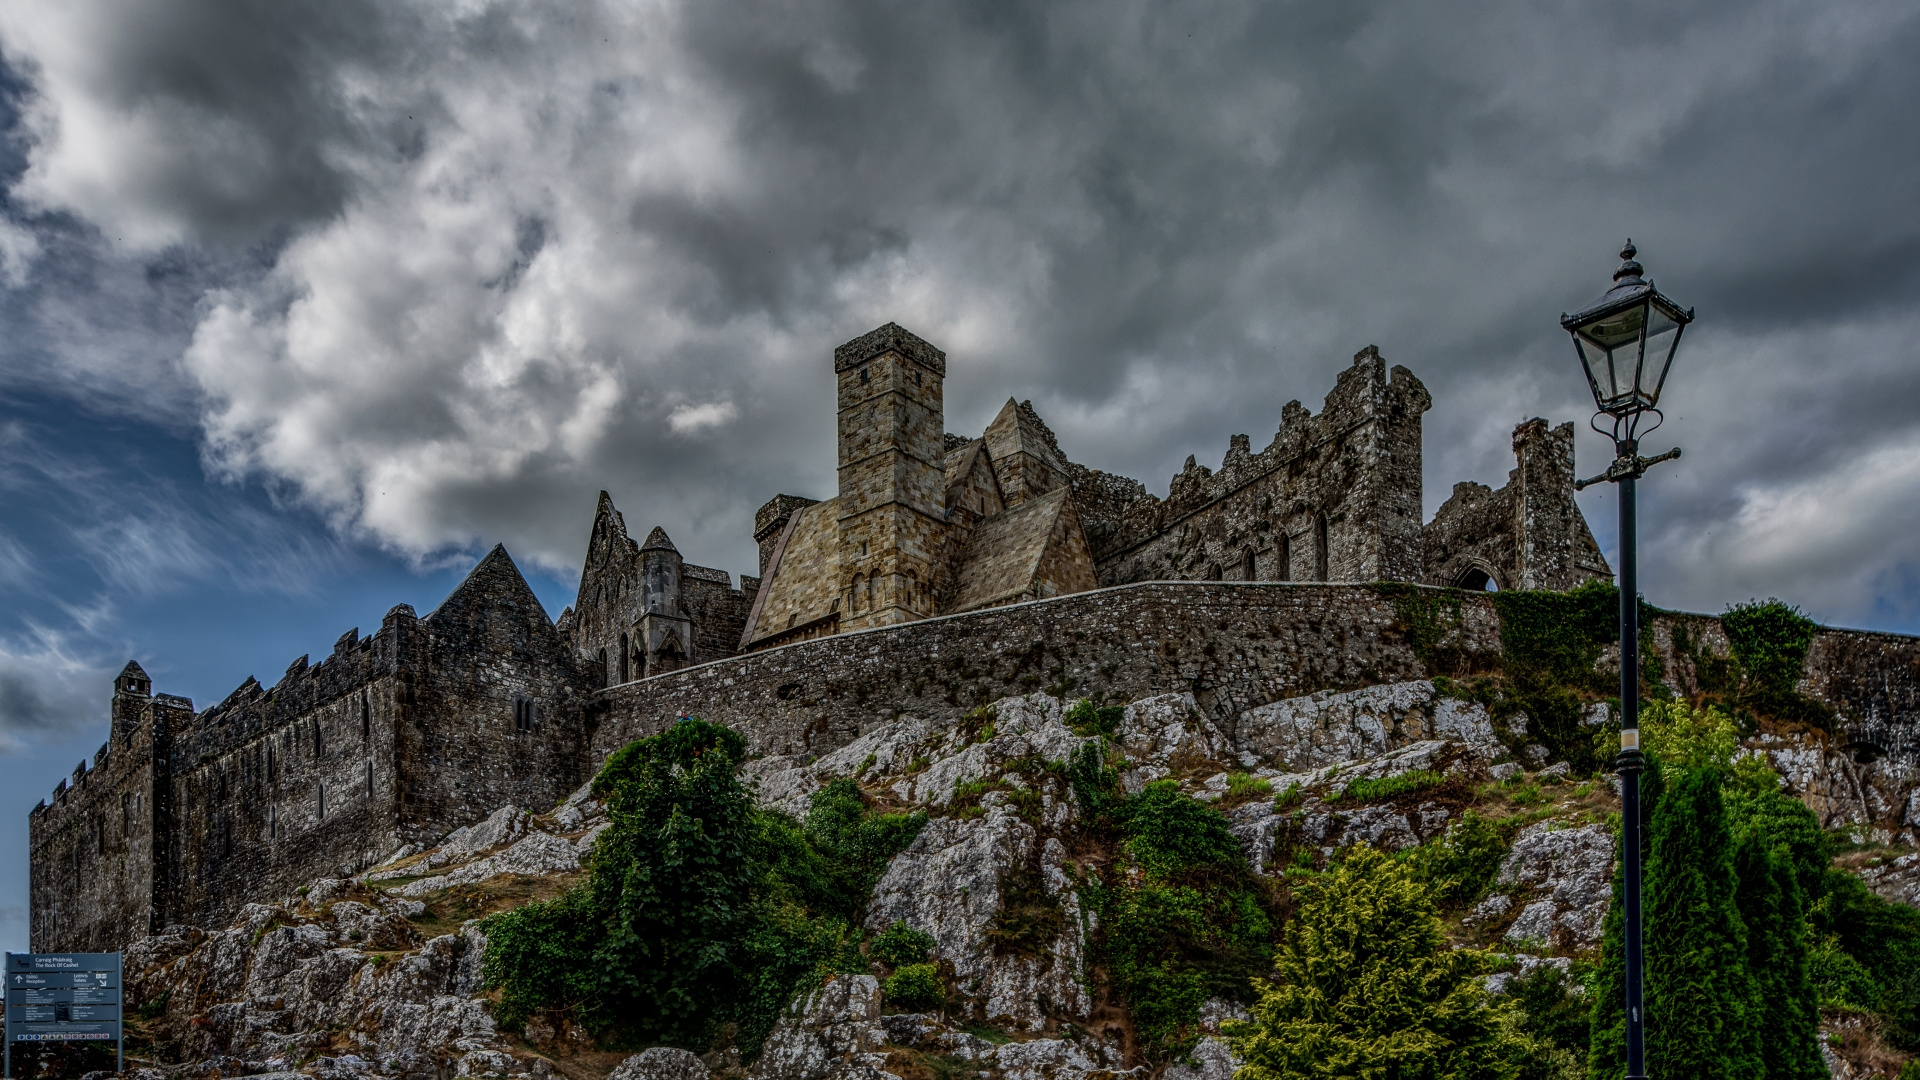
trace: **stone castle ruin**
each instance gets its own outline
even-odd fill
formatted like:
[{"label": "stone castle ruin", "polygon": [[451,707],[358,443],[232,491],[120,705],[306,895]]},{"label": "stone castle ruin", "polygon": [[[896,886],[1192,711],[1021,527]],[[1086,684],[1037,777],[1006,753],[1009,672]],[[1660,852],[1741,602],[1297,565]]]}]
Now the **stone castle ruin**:
[{"label": "stone castle ruin", "polygon": [[[1177,691],[1220,724],[1281,698],[1431,675],[1394,598],[1424,584],[1459,599],[1461,648],[1498,650],[1498,623],[1485,590],[1564,589],[1612,576],[1573,498],[1573,427],[1532,419],[1514,431],[1516,466],[1502,489],[1459,483],[1431,522],[1422,520],[1421,419],[1431,400],[1417,378],[1366,348],[1339,375],[1318,416],[1291,401],[1270,444],[1256,453],[1245,435],[1234,435],[1218,472],[1188,460],[1163,501],[1135,481],[1074,464],[1030,404],[1010,401],[978,438],[946,433],[942,405],[945,353],[891,323],[834,350],[839,435],[837,492],[822,500],[779,494],[756,513],[757,577],[687,563],[660,527],[636,544],[609,497],[600,495],[575,603],[553,621],[499,546],[428,616],[398,605],[369,637],[350,629],[317,664],[301,656],[271,688],[251,678],[208,709],[154,689],[135,662],[114,681],[109,739],[31,813],[32,941],[35,950],[110,949],[173,924],[211,926],[319,877],[344,876],[429,845],[507,805],[547,808],[581,785],[610,751],[692,713],[737,727],[762,755],[824,754],[903,714],[938,722],[1010,693],[1075,690],[1132,699]],[[1826,633],[1809,661],[1814,692],[1868,725],[1898,755],[1915,707],[1915,642],[1890,635]]]}]

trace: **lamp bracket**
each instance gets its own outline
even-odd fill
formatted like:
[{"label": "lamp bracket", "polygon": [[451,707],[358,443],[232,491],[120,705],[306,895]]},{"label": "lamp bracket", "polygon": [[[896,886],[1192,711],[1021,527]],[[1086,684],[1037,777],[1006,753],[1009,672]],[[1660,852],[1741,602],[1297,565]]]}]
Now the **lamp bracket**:
[{"label": "lamp bracket", "polygon": [[1676,448],[1652,457],[1640,457],[1630,444],[1614,461],[1604,473],[1590,478],[1575,481],[1574,486],[1576,491],[1603,482],[1617,482],[1624,479],[1637,479],[1643,476],[1649,467],[1660,462],[1677,459],[1681,456],[1681,448]]}]

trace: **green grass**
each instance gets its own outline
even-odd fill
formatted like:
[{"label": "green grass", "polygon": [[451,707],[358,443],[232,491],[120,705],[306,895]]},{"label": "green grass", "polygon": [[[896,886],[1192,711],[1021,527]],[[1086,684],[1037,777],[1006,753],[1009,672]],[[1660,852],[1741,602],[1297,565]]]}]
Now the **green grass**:
[{"label": "green grass", "polygon": [[1357,779],[1348,781],[1342,789],[1334,794],[1332,801],[1372,802],[1426,790],[1439,786],[1446,779],[1441,774],[1428,770],[1411,770],[1397,775],[1378,779]]}]

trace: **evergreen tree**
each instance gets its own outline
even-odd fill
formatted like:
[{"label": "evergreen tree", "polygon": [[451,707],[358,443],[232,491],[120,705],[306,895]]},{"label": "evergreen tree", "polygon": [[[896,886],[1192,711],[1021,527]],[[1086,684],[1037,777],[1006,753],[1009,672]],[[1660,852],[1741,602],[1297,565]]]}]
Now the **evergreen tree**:
[{"label": "evergreen tree", "polygon": [[1738,908],[1747,933],[1748,959],[1758,1003],[1753,1019],[1766,1080],[1824,1080],[1828,1072],[1819,1049],[1818,1004],[1809,972],[1807,935],[1799,886],[1786,848],[1771,849],[1761,829],[1744,829],[1734,852]]},{"label": "evergreen tree", "polygon": [[1686,769],[1671,777],[1648,830],[1650,851],[1646,877],[1646,945],[1647,1067],[1649,1076],[1687,1077],[1691,1080],[1759,1080],[1762,1070],[1755,1022],[1758,1005],[1748,963],[1746,935],[1735,900],[1732,843],[1721,795],[1724,771],[1711,766]]},{"label": "evergreen tree", "polygon": [[1484,957],[1471,950],[1448,950],[1433,900],[1408,868],[1363,845],[1323,875],[1302,881],[1297,890],[1298,909],[1277,959],[1278,981],[1262,985],[1252,1021],[1225,1026],[1245,1064],[1235,1075],[1240,1080],[1319,1080],[1338,1077],[1392,1080],[1514,1080],[1533,1047],[1490,1002],[1479,981]]}]

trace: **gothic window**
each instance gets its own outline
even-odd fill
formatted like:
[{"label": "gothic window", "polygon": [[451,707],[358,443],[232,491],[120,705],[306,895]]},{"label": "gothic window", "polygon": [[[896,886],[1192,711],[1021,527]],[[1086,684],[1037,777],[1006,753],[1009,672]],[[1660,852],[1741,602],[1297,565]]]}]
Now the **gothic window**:
[{"label": "gothic window", "polygon": [[1218,563],[1211,563],[1208,567],[1206,575],[1206,580],[1211,581],[1219,581],[1223,579],[1223,567]]},{"label": "gothic window", "polygon": [[853,578],[852,595],[852,609],[857,612],[871,605],[871,592],[867,589],[865,576],[857,573]]},{"label": "gothic window", "polygon": [[622,684],[629,681],[629,659],[630,645],[627,633],[621,633],[619,640],[620,651],[619,680]]},{"label": "gothic window", "polygon": [[1330,580],[1330,561],[1328,524],[1326,518],[1323,514],[1316,516],[1314,522],[1315,544],[1315,580],[1323,582]]},{"label": "gothic window", "polygon": [[869,382],[869,372],[867,368],[863,367],[859,373],[859,380],[861,385],[867,385]]},{"label": "gothic window", "polygon": [[121,796],[122,823],[121,834],[123,840],[129,836],[132,816],[131,809],[131,795],[124,792]]},{"label": "gothic window", "polygon": [[598,651],[598,661],[601,678],[604,684],[610,674],[607,664],[608,659],[607,650],[603,648]]},{"label": "gothic window", "polygon": [[316,784],[317,796],[317,810],[319,819],[324,820],[326,813],[326,794],[324,784]]},{"label": "gothic window", "polygon": [[265,761],[266,777],[269,784],[274,783],[276,779],[275,760],[275,751],[270,741],[266,748],[266,757]]},{"label": "gothic window", "polygon": [[1242,580],[1250,582],[1257,580],[1257,572],[1255,550],[1249,545],[1243,550],[1242,563]]},{"label": "gothic window", "polygon": [[1276,536],[1275,561],[1275,580],[1284,582],[1292,580],[1290,558],[1290,540],[1283,530]]},{"label": "gothic window", "polygon": [[322,727],[317,717],[313,723],[313,755],[316,759],[322,756],[324,748]]},{"label": "gothic window", "polygon": [[535,703],[525,697],[517,697],[514,702],[515,731],[517,735],[523,735],[530,734],[534,728],[535,714]]},{"label": "gothic window", "polygon": [[1483,569],[1478,567],[1470,567],[1461,577],[1458,582],[1458,587],[1465,590],[1480,592],[1498,591],[1498,586],[1493,577]]}]

